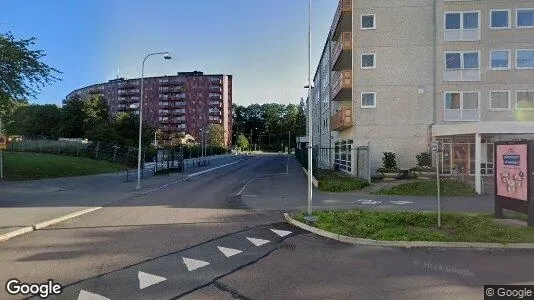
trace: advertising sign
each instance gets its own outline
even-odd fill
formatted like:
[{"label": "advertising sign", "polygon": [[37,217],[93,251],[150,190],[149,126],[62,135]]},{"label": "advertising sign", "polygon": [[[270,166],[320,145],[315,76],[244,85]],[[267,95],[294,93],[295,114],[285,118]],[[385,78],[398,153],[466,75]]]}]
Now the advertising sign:
[{"label": "advertising sign", "polygon": [[527,167],[528,163],[527,158],[527,144],[509,144],[507,145],[496,145],[496,168],[497,172],[495,180],[497,195],[504,197],[525,201],[528,201],[528,172]]}]

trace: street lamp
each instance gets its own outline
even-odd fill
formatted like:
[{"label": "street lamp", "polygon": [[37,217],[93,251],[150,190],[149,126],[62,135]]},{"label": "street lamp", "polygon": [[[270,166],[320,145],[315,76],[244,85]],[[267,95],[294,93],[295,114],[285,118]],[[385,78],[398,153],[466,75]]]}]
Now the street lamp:
[{"label": "street lamp", "polygon": [[144,67],[146,59],[151,56],[156,55],[164,55],[164,59],[171,59],[170,53],[166,52],[157,52],[155,53],[151,53],[146,56],[145,57],[142,62],[142,68],[141,85],[139,111],[139,127],[138,150],[138,163],[137,180],[137,184],[136,189],[141,189],[141,174],[142,144],[142,121],[143,103],[144,81]]},{"label": "street lamp", "polygon": [[314,221],[312,215],[312,158],[313,160],[312,153],[312,107],[311,90],[312,86],[311,77],[311,0],[309,0],[308,33],[308,83],[306,87],[308,90],[308,152],[308,188],[307,201],[308,199],[307,216],[309,221]]}]

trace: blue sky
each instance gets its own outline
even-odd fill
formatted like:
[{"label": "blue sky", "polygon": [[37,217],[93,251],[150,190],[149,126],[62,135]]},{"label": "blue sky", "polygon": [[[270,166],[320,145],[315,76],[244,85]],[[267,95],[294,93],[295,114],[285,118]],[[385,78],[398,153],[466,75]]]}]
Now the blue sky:
[{"label": "blue sky", "polygon": [[[269,102],[296,103],[308,93],[303,87],[307,80],[307,56],[308,0],[153,0],[149,1],[133,0],[0,0],[2,4],[0,15],[0,32],[10,31],[18,38],[34,37],[38,38],[36,47],[48,53],[44,61],[63,72],[61,81],[44,88],[32,102],[60,104],[62,99],[74,89],[115,78],[118,72],[121,77],[131,78],[140,77],[142,58],[149,52],[171,51],[173,60],[164,60],[158,56],[149,58],[145,67],[146,76],[170,75],[180,71],[198,70],[207,73],[221,73],[234,75],[234,102],[243,105]],[[312,0],[312,78],[315,71],[338,1],[334,0]]]}]

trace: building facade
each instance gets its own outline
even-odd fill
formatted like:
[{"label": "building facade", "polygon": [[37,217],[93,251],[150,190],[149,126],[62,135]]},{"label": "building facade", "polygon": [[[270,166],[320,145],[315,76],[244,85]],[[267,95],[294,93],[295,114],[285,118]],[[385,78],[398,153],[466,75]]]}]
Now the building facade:
[{"label": "building facade", "polygon": [[[198,139],[200,132],[210,124],[221,124],[224,129],[224,139],[227,146],[231,145],[232,127],[232,75],[205,75],[201,72],[180,72],[175,75],[144,78],[143,118],[147,125],[160,130],[169,135],[174,133],[183,134],[189,134]],[[76,95],[83,96],[94,94],[103,96],[108,102],[112,115],[122,112],[136,111],[139,104],[141,79],[128,79],[119,78],[108,82],[89,86],[74,91],[67,95],[66,100]]]},{"label": "building facade", "polygon": [[443,150],[439,163],[442,174],[453,175],[463,172],[474,176],[476,191],[481,192],[481,177],[493,174],[493,141],[534,137],[534,0],[384,0],[340,0],[328,38],[331,46],[330,101],[331,105],[330,129],[338,134],[332,135],[336,150],[335,157],[344,157],[345,165],[353,165],[350,173],[354,173],[354,147],[370,145],[371,167],[373,172],[381,166],[383,152],[395,152],[399,168],[410,168],[416,165],[416,154],[429,151],[432,140],[441,141]]}]

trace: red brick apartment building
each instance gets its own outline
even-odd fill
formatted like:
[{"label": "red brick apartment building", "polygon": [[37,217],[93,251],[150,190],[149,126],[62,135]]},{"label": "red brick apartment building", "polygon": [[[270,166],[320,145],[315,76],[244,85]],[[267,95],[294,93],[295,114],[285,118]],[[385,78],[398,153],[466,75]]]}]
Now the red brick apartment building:
[{"label": "red brick apartment building", "polygon": [[[225,130],[224,136],[226,145],[231,145],[232,129],[232,75],[206,75],[198,71],[192,72],[179,72],[175,75],[144,78],[143,120],[148,125],[161,130],[167,134],[176,133],[190,134],[195,137],[199,137],[201,129],[205,128],[210,124],[221,124]],[[118,78],[107,82],[93,85],[78,89],[68,94],[65,101],[76,95],[85,96],[93,94],[101,95],[107,99],[110,106],[111,113],[114,115],[120,112],[135,111],[140,99],[141,78],[131,79]]]}]

